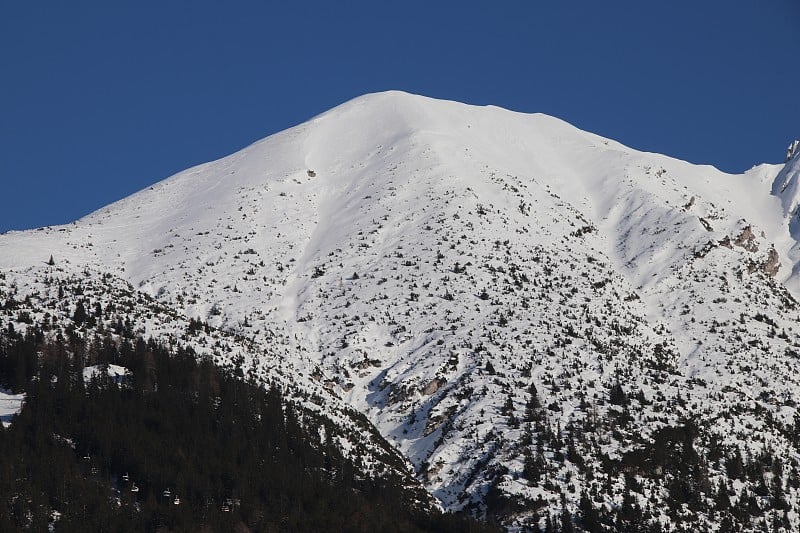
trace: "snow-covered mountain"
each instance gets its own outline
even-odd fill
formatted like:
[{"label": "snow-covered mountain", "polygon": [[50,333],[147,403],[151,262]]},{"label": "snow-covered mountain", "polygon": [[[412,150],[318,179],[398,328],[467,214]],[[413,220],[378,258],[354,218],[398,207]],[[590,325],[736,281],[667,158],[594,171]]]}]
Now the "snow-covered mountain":
[{"label": "snow-covered mountain", "polygon": [[[612,517],[617,528],[659,523],[667,529],[800,527],[799,363],[800,231],[800,155],[794,146],[783,165],[759,165],[740,175],[635,150],[549,117],[388,92],[363,96],[218,161],[189,169],[68,225],[0,235],[0,300],[52,301],[58,283],[91,279],[140,291],[182,324],[142,317],[144,335],[173,335],[177,343],[186,320],[197,319],[235,340],[236,349],[208,351],[244,366],[252,376],[325,397],[315,402],[345,424],[347,409],[357,409],[411,464],[417,477],[446,509],[467,509],[512,527],[546,525],[551,516],[570,517],[587,528],[593,511]],[[75,301],[61,300],[61,315],[71,316]],[[18,315],[7,313],[0,320],[25,328]]]}]

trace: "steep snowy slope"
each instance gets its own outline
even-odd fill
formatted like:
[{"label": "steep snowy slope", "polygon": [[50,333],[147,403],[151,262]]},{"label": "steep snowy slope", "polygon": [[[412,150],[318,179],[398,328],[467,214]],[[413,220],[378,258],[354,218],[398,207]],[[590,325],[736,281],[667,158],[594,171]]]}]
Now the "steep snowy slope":
[{"label": "steep snowy slope", "polygon": [[[430,491],[449,509],[469,508],[518,524],[542,523],[558,508],[583,517],[586,493],[600,510],[620,510],[632,491],[643,520],[711,526],[721,519],[709,502],[721,485],[735,505],[753,504],[763,511],[732,520],[799,525],[798,490],[789,479],[799,466],[795,421],[800,345],[794,328],[798,320],[797,155],[783,165],[761,165],[739,176],[628,148],[551,118],[389,92],[361,97],[221,160],[190,169],[66,226],[0,236],[0,272],[20,284],[52,256],[59,268],[80,273],[86,267],[124,279],[176,313],[240,335],[265,352],[254,365],[281,368],[281,375],[295,375],[300,387],[318,386],[362,412],[409,459]],[[677,497],[654,472],[670,469],[653,455],[656,444],[680,446],[674,434],[686,435],[697,458],[696,488]],[[785,508],[753,478],[738,479],[726,466],[736,453],[749,459],[769,453],[788,467],[767,480],[780,479]]]}]

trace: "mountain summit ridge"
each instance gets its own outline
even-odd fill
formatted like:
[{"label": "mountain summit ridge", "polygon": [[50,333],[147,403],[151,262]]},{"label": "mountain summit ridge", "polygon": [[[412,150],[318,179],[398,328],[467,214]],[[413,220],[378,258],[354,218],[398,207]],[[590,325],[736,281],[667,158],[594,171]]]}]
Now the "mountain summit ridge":
[{"label": "mountain summit ridge", "polygon": [[[364,414],[387,441],[405,456],[420,481],[447,509],[467,509],[511,527],[544,524],[552,508],[582,517],[584,494],[609,513],[636,499],[642,521],[712,526],[718,511],[743,525],[748,519],[703,503],[721,486],[743,507],[758,490],[757,508],[773,506],[797,526],[800,488],[790,485],[800,463],[796,436],[797,353],[798,248],[792,215],[797,157],[782,165],[761,165],[739,176],[634,149],[578,129],[557,118],[436,100],[393,91],[362,96],[219,160],[188,169],[69,225],[0,235],[0,274],[24,296],[38,294],[41,277],[96,272],[125,281],[184,319],[196,319],[247,340],[258,351],[243,354],[264,381],[278,364],[284,377],[296,375],[298,387],[327,391],[332,405],[344,404]],[[757,479],[733,477],[726,466],[733,456],[753,458],[768,452],[782,460],[781,497],[761,490]],[[691,451],[691,476],[656,450],[669,444]],[[686,488],[663,491],[665,479]]]}]

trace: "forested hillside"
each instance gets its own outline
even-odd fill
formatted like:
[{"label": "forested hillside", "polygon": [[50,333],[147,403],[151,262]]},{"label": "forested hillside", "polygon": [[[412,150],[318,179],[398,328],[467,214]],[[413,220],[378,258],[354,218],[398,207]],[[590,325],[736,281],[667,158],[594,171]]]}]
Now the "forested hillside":
[{"label": "forested hillside", "polygon": [[[74,332],[49,341],[41,329],[31,325],[24,336],[7,327],[0,337],[0,379],[4,388],[27,393],[23,410],[0,435],[0,531],[43,531],[52,525],[56,531],[484,531],[476,522],[430,510],[419,497],[392,479],[374,479],[364,474],[364,465],[344,457],[327,437],[334,434],[330,421],[283,400],[277,389],[260,387],[185,350],[172,351],[156,342],[109,336],[99,345],[91,348],[95,377],[84,381],[83,363],[88,355],[82,338]],[[109,364],[127,368],[132,372],[122,380],[110,380],[105,370]]]}]

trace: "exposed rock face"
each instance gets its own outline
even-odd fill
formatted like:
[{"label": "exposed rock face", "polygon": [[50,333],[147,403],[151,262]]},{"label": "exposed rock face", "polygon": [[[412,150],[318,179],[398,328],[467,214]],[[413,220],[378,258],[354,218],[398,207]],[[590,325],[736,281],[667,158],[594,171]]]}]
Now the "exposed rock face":
[{"label": "exposed rock face", "polygon": [[800,218],[798,218],[798,207],[800,203],[800,155],[800,141],[793,141],[787,149],[785,165],[775,177],[772,186],[772,195],[780,198],[784,218],[789,227],[790,233],[795,240],[800,240]]},{"label": "exposed rock face", "polygon": [[778,253],[774,248],[770,248],[768,257],[763,266],[763,269],[766,274],[774,278],[781,266]]},{"label": "exposed rock face", "polygon": [[446,382],[446,381],[440,378],[438,378],[433,380],[425,386],[422,392],[423,395],[428,396],[432,395],[438,391]]},{"label": "exposed rock face", "polygon": [[756,252],[758,249],[758,245],[755,241],[755,236],[752,230],[752,227],[748,225],[742,231],[739,235],[734,242],[735,245],[743,248],[748,251],[752,252]]},{"label": "exposed rock face", "polygon": [[800,153],[800,140],[795,140],[790,143],[787,149],[787,152],[785,160],[787,162],[789,161],[799,153]]}]

